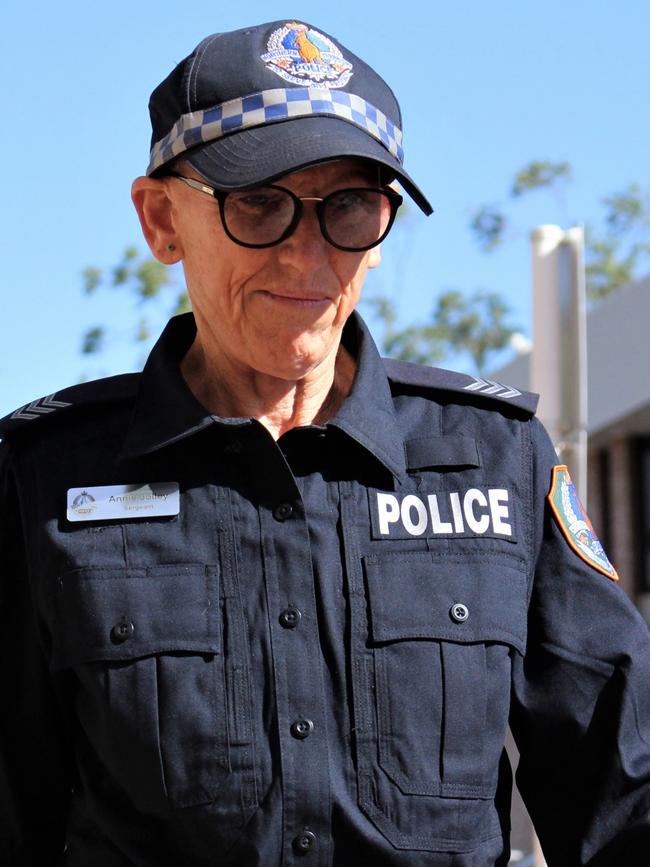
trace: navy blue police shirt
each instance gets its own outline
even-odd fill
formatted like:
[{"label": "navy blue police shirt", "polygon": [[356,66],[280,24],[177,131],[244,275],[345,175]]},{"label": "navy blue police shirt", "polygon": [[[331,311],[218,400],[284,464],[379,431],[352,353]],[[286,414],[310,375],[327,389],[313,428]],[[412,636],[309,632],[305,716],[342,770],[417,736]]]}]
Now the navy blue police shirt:
[{"label": "navy blue police shirt", "polygon": [[23,407],[2,422],[0,561],[0,864],[78,867],[359,867],[490,867],[507,864],[511,773],[502,748],[508,723],[522,753],[517,778],[551,867],[646,867],[650,862],[650,641],[647,627],[615,581],[616,575],[594,537],[542,427],[534,418],[534,398],[495,383],[412,365],[382,362],[362,321],[354,314],[343,337],[359,364],[351,393],[329,423],[290,430],[276,442],[257,420],[213,417],[193,398],[178,369],[196,331],[191,315],[171,320],[142,373],[73,387]]}]

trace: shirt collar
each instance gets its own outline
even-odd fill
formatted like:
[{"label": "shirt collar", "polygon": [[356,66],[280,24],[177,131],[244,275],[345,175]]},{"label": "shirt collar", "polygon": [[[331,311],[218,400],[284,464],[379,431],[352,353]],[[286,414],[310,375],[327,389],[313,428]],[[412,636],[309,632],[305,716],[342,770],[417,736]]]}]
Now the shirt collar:
[{"label": "shirt collar", "polygon": [[349,319],[344,331],[343,344],[357,360],[357,368],[351,392],[328,424],[342,430],[361,445],[396,477],[401,480],[406,473],[404,441],[398,426],[389,383],[381,357],[367,327],[356,311]]},{"label": "shirt collar", "polygon": [[196,399],[187,385],[180,370],[180,363],[194,340],[196,329],[194,316],[190,313],[174,317],[170,320],[149,355],[140,379],[133,415],[122,448],[121,457],[127,459],[155,451],[193,434],[213,424],[215,420]]},{"label": "shirt collar", "polygon": [[[174,317],[170,320],[150,354],[141,376],[133,414],[120,456],[127,459],[155,451],[200,431],[213,424],[235,427],[251,424],[249,419],[226,419],[213,416],[196,400],[182,376],[180,363],[194,340],[196,329],[194,317],[190,313]],[[328,424],[349,435],[395,476],[402,478],[406,471],[403,439],[398,428],[388,381],[381,358],[366,325],[357,313],[353,313],[345,327],[343,340],[346,347],[357,360],[357,369],[350,394]]]}]

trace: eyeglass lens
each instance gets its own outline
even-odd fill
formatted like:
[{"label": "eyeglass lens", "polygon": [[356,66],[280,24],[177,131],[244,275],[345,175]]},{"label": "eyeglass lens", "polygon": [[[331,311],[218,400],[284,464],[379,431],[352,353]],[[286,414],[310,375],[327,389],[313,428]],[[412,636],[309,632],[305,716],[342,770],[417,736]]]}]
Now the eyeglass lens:
[{"label": "eyeglass lens", "polygon": [[[390,223],[392,210],[390,198],[379,190],[357,188],[337,191],[325,197],[318,207],[320,220],[327,236],[334,244],[350,249],[364,249],[381,239]],[[259,246],[273,243],[279,240],[294,222],[297,209],[301,207],[300,201],[288,191],[278,187],[269,186],[241,192],[231,192],[225,199],[223,206],[224,220],[230,234],[243,243]]]}]

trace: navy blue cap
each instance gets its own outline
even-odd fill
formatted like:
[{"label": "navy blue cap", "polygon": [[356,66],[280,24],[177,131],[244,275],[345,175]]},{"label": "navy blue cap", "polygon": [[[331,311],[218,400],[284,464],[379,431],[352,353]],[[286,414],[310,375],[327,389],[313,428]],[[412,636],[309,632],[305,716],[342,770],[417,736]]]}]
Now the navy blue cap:
[{"label": "navy blue cap", "polygon": [[265,183],[306,167],[341,158],[364,158],[386,168],[403,186],[426,215],[432,212],[430,203],[403,168],[402,122],[399,105],[391,89],[375,71],[334,39],[311,25],[295,21],[279,21],[206,37],[152,93],[149,105],[153,133],[148,174],[162,173],[173,160],[182,157],[215,187],[225,190],[241,189]]}]

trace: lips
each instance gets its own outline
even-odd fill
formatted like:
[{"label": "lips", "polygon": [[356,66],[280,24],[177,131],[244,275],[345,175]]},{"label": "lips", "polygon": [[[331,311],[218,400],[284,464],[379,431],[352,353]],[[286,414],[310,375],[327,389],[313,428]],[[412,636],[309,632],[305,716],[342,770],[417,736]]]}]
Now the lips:
[{"label": "lips", "polygon": [[266,290],[262,290],[260,294],[265,297],[276,302],[296,305],[315,306],[320,304],[331,303],[332,299],[328,295],[320,294],[311,294],[309,293],[297,294],[286,292],[278,292]]}]

